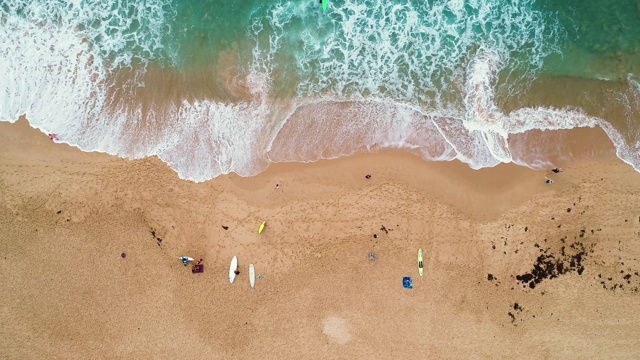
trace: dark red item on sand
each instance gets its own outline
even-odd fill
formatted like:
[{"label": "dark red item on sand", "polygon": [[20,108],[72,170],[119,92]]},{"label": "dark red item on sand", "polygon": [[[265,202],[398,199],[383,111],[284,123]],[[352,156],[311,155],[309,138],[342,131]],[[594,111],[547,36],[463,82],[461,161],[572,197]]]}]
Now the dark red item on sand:
[{"label": "dark red item on sand", "polygon": [[204,272],[204,265],[202,264],[197,264],[199,265],[194,265],[192,269],[192,273],[200,273]]}]

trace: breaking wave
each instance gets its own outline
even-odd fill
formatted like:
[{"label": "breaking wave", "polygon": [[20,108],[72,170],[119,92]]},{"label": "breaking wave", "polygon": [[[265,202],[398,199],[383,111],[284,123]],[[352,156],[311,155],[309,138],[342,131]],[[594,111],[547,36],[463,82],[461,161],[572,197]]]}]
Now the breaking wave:
[{"label": "breaking wave", "polygon": [[[271,162],[306,162],[389,148],[410,150],[428,160],[443,161],[457,159],[476,169],[511,161],[529,167],[548,166],[545,161],[525,159],[510,137],[532,130],[558,130],[600,126],[615,144],[618,156],[640,171],[640,135],[634,117],[640,110],[640,84],[629,76],[629,90],[617,98],[627,109],[627,127],[620,130],[604,120],[572,108],[527,107],[504,113],[495,98],[516,96],[536,78],[548,56],[561,53],[560,43],[567,35],[554,14],[535,10],[535,0],[471,1],[454,0],[418,1],[334,1],[328,13],[320,13],[315,2],[282,1],[272,5],[257,3],[250,19],[235,25],[244,27],[245,38],[237,39],[206,68],[180,68],[186,63],[170,34],[185,28],[177,21],[185,17],[170,0],[126,1],[110,4],[99,1],[46,0],[30,1],[11,0],[0,4],[0,120],[15,121],[25,113],[31,125],[85,151],[100,151],[131,159],[157,155],[186,180],[203,181],[231,172],[250,177],[264,170]],[[195,90],[197,84],[219,84],[212,90]]]}]

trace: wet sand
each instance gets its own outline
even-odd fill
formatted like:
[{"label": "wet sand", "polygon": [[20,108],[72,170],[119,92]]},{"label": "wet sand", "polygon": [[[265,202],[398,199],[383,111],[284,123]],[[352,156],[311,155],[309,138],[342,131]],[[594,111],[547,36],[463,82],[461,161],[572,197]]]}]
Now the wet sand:
[{"label": "wet sand", "polygon": [[[87,153],[53,142],[22,120],[16,124],[0,124],[0,358],[182,358],[241,359],[316,358],[339,359],[476,358],[636,358],[640,339],[640,207],[640,174],[616,158],[574,163],[560,175],[508,165],[475,171],[460,163],[427,163],[410,154],[387,152],[308,164],[276,164],[257,177],[226,176],[200,184],[183,181],[157,158],[130,161],[103,154]],[[177,259],[183,255],[204,259],[205,273],[195,275]],[[232,255],[238,255],[241,273],[234,284],[229,284],[228,269]],[[417,276],[417,248],[425,252],[425,276]],[[249,288],[248,263],[256,264],[256,289]],[[413,276],[414,289],[402,288],[402,276]],[[261,236],[256,232],[263,219],[268,223]],[[543,184],[545,175],[555,180],[552,185]],[[372,262],[367,255],[373,251],[378,258]]]}]

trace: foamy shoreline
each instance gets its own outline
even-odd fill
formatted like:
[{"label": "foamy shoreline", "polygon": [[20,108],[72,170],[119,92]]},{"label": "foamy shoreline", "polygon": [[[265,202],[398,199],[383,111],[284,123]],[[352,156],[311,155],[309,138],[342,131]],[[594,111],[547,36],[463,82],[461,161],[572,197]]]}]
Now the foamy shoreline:
[{"label": "foamy shoreline", "polygon": [[[411,0],[400,3],[373,1],[367,6],[351,2],[335,3],[326,14],[311,4],[291,1],[275,4],[254,1],[209,3],[162,0],[107,5],[100,3],[48,0],[9,0],[0,13],[8,25],[0,35],[0,55],[3,81],[0,85],[0,120],[9,122],[26,113],[35,128],[61,135],[61,141],[88,151],[99,151],[134,160],[158,155],[185,179],[202,182],[230,172],[252,177],[267,168],[271,162],[307,162],[350,155],[374,149],[402,149],[415,152],[426,160],[460,160],[475,169],[513,162],[539,169],[561,165],[566,148],[554,149],[569,128],[601,127],[615,147],[619,158],[640,170],[640,135],[637,120],[640,109],[640,84],[634,76],[638,72],[633,13],[626,3],[616,4],[610,14],[625,13],[632,17],[607,19],[595,3],[570,4],[562,1],[477,2],[463,6],[461,2]],[[576,21],[603,27],[596,32],[591,26],[577,26]],[[625,26],[608,26],[607,21]]]},{"label": "foamy shoreline", "polygon": [[[179,180],[176,174],[158,159],[127,160],[57,144],[23,122],[16,124],[0,123],[0,282],[0,356],[26,358],[163,358],[192,357],[253,359],[299,357],[398,359],[411,357],[458,358],[474,354],[479,357],[622,358],[634,357],[640,328],[638,290],[640,214],[638,210],[640,175],[618,160],[580,163],[555,176],[510,164],[474,172],[462,163],[428,163],[408,154],[384,153],[306,164],[275,164],[256,177],[225,176],[200,184]],[[204,259],[205,273],[193,274],[176,259],[183,254]],[[544,263],[564,264],[563,271],[528,276],[542,255]],[[231,286],[227,277],[230,258],[238,255],[242,273]],[[246,275],[249,262],[263,275],[252,290]],[[425,251],[425,277],[417,275],[416,252],[419,247]],[[414,290],[402,289],[402,276],[413,276]],[[267,229],[259,236],[256,227],[267,219]],[[545,175],[555,179],[552,185],[543,184]],[[373,262],[366,255],[372,251],[378,256]],[[578,265],[569,264],[580,253]]]}]

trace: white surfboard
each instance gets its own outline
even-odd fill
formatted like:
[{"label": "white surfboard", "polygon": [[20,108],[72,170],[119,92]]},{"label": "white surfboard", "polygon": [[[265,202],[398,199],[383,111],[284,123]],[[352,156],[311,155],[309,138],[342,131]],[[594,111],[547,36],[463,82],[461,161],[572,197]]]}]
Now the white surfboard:
[{"label": "white surfboard", "polygon": [[234,256],[232,260],[230,265],[229,276],[230,283],[233,283],[235,279],[236,276],[235,271],[237,270],[238,266],[238,261],[236,256]]},{"label": "white surfboard", "polygon": [[253,264],[250,264],[249,269],[249,274],[250,284],[253,289],[255,286],[255,269]]},{"label": "white surfboard", "polygon": [[179,259],[181,262],[185,260],[185,258],[187,262],[193,262],[194,260],[193,258],[189,257],[179,257]]}]

